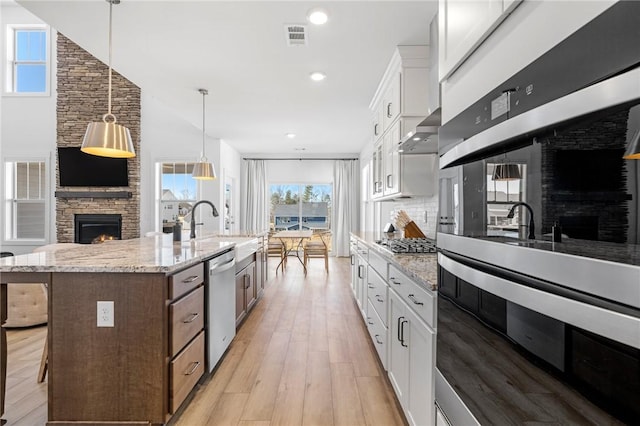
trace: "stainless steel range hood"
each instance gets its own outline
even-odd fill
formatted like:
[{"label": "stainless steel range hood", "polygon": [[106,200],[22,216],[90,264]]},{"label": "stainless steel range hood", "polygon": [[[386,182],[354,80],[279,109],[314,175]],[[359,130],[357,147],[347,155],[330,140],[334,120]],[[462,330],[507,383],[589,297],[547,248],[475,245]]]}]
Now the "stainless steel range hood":
[{"label": "stainless steel range hood", "polygon": [[399,143],[399,150],[404,154],[429,154],[438,153],[438,132],[441,122],[441,118],[440,107],[417,126],[415,132],[410,133]]}]

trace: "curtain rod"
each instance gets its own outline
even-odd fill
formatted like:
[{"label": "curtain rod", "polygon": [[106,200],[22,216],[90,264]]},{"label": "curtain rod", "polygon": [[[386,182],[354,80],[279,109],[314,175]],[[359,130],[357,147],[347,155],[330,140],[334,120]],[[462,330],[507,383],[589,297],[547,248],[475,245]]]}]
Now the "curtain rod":
[{"label": "curtain rod", "polygon": [[355,161],[360,159],[358,158],[263,158],[247,157],[243,157],[243,160],[275,160],[279,161],[288,160],[306,161],[315,160],[342,160]]}]

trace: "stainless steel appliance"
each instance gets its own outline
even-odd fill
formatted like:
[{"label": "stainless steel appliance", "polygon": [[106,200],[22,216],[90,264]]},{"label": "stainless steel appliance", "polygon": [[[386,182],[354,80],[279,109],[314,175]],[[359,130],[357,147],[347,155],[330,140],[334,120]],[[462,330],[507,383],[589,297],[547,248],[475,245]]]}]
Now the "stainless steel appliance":
[{"label": "stainless steel appliance", "polygon": [[[532,422],[609,424],[621,421],[635,422],[640,416],[640,285],[640,162],[621,158],[640,128],[640,28],[637,24],[640,2],[620,1],[439,129],[440,166],[439,277],[436,401],[453,424],[521,424]],[[503,181],[492,171],[503,164],[516,164],[521,177]],[[561,243],[552,241],[552,228],[557,223],[562,229]]]},{"label": "stainless steel appliance", "polygon": [[207,350],[208,372],[213,370],[235,336],[235,251],[231,249],[207,261],[208,279],[206,288],[207,312],[206,332],[208,341]]}]

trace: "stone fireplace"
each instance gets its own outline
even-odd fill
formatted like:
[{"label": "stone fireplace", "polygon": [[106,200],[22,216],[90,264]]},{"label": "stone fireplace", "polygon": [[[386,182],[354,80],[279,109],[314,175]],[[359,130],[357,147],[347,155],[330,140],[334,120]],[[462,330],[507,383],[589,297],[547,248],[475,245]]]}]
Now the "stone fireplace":
[{"label": "stone fireplace", "polygon": [[[127,160],[129,185],[125,187],[60,187],[58,168],[56,163],[56,230],[58,242],[77,242],[77,218],[87,216],[103,216],[118,217],[118,237],[122,239],[138,238],[140,231],[140,110],[140,88],[113,70],[113,111],[119,123],[129,128],[138,156]],[[102,121],[102,115],[107,111],[108,89],[108,67],[62,34],[57,34],[57,147],[80,147],[88,123]],[[104,225],[112,232],[114,225],[101,224],[98,219],[97,226],[86,226],[91,229]]]},{"label": "stone fireplace", "polygon": [[102,237],[105,239],[121,239],[122,220],[122,216],[118,214],[74,214],[74,243],[90,244],[96,239]]}]

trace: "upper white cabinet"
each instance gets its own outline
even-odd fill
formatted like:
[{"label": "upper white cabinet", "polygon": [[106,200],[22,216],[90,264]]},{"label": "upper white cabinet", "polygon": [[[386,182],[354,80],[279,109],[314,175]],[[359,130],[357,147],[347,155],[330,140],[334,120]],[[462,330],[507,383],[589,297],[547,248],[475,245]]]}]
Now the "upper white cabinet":
[{"label": "upper white cabinet", "polygon": [[502,21],[522,0],[440,0],[439,7],[439,78],[441,82],[449,77],[464,61],[489,35]]},{"label": "upper white cabinet", "polygon": [[[397,147],[405,135],[414,131],[416,127],[429,113],[429,90],[430,72],[438,72],[429,68],[429,46],[398,46],[377,89],[370,106],[373,118],[373,135],[374,149],[372,165],[373,171],[371,178],[371,195],[373,199],[390,199],[401,196],[431,195],[423,192],[424,182],[428,179],[425,173],[426,167],[407,168]],[[417,189],[419,193],[407,193],[410,188]],[[412,181],[418,181],[422,185],[413,185]]]}]

